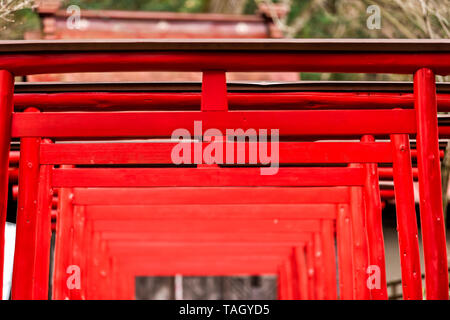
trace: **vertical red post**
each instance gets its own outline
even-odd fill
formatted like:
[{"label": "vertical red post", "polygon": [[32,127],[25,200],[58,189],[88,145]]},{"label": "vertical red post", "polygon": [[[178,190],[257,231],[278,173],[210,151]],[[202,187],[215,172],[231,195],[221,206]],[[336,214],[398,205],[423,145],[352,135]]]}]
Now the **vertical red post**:
[{"label": "vertical red post", "polygon": [[[366,225],[371,227],[367,227],[367,232],[369,255],[369,262],[373,269],[375,266],[379,272],[380,282],[380,287],[377,287],[378,282],[370,289],[372,299],[377,300],[388,300],[386,277],[385,251],[384,242],[382,220],[382,213],[380,191],[379,186],[378,167],[376,163],[367,163],[363,165],[365,172],[364,196]],[[360,140],[363,142],[375,142],[374,136],[366,135]]]},{"label": "vertical red post", "polygon": [[[36,253],[37,212],[38,208],[38,191],[40,163],[39,163],[41,138],[31,137],[29,138],[22,138],[20,143],[21,149],[19,167],[19,184],[18,207],[16,226],[16,237],[13,272],[12,293],[12,299],[17,300],[31,300],[33,297],[33,290]],[[39,112],[36,108],[28,108],[25,112]]]},{"label": "vertical red post", "polygon": [[294,247],[294,254],[295,264],[297,269],[298,293],[298,298],[301,300],[309,300],[308,291],[308,273],[305,254],[305,250],[304,246]]},{"label": "vertical red post", "polygon": [[127,283],[126,290],[126,294],[125,299],[128,300],[135,300],[136,298],[136,280],[135,275],[126,273],[126,278]]},{"label": "vertical red post", "polygon": [[293,274],[292,261],[292,257],[291,257],[285,261],[284,262],[282,266],[284,270],[285,275],[286,293],[286,299],[289,300],[293,300],[294,298],[294,287]]},{"label": "vertical red post", "polygon": [[351,212],[352,228],[353,250],[353,259],[354,289],[354,299],[359,300],[370,300],[370,291],[367,285],[367,281],[368,277],[366,272],[369,264],[369,258],[366,227],[365,220],[365,209],[362,197],[362,187],[350,187],[350,198]]},{"label": "vertical red post", "polygon": [[408,135],[395,134],[397,135],[391,135],[391,140],[393,151],[393,172],[397,218],[397,226],[402,276],[403,296],[404,300],[415,300],[422,299],[422,281],[421,277],[418,235],[415,206],[412,168],[410,150],[410,144]]},{"label": "vertical red post", "polygon": [[[135,299],[135,289],[134,291],[135,283],[135,278],[131,275],[121,266],[119,265],[120,266],[116,266],[116,272],[118,272],[117,283],[117,296],[118,294],[120,300],[130,300]],[[129,283],[129,281],[133,281],[133,283]]]},{"label": "vertical red post", "polygon": [[314,263],[315,275],[316,297],[317,300],[325,300],[325,269],[324,264],[323,249],[322,244],[323,240],[320,233],[314,233]]},{"label": "vertical red post", "polygon": [[93,266],[93,262],[95,257],[94,244],[95,244],[94,240],[94,236],[96,233],[93,228],[92,219],[91,221],[87,215],[86,217],[86,230],[84,234],[85,241],[84,250],[85,250],[84,255],[84,261],[82,279],[81,277],[83,291],[87,300],[93,299],[92,294],[92,289],[94,285],[92,281],[93,275],[95,273],[95,269]]},{"label": "vertical red post", "polygon": [[222,70],[205,70],[203,73],[202,86],[201,109],[203,111],[228,111],[227,91],[226,76],[226,72]]},{"label": "vertical red post", "polygon": [[[36,243],[35,266],[35,272],[33,288],[33,299],[42,300],[48,299],[49,279],[50,258],[51,244],[51,237],[52,233],[51,228],[51,217],[53,193],[51,185],[51,180],[52,166],[48,165],[42,165],[40,168],[40,173],[38,195],[37,199],[38,203],[36,221],[37,219]],[[43,143],[52,143],[48,140],[44,140]]]},{"label": "vertical red post", "polygon": [[285,271],[283,267],[283,264],[281,264],[278,268],[277,282],[278,300],[286,300],[286,281],[285,277],[286,277]]},{"label": "vertical red post", "polygon": [[[72,253],[72,263],[79,268],[82,274],[84,273],[83,262],[83,255],[87,252],[83,250],[83,244],[85,228],[85,206],[74,206],[73,213],[73,246],[71,251]],[[81,300],[83,288],[81,287],[72,289],[70,293],[71,300]],[[84,284],[80,280],[81,285]]]},{"label": "vertical red post", "polygon": [[107,300],[111,290],[110,286],[110,280],[111,280],[109,267],[108,250],[106,242],[102,238],[101,240],[98,255],[99,259],[99,263],[97,272],[98,272],[99,279],[97,295],[98,295],[99,299]]},{"label": "vertical red post", "polygon": [[323,253],[324,276],[325,294],[325,299],[330,300],[337,300],[337,286],[336,267],[336,263],[334,229],[334,225],[333,221],[329,220],[321,220],[321,233]]},{"label": "vertical red post", "polygon": [[434,71],[424,68],[417,70],[414,76],[414,90],[417,127],[417,147],[418,153],[417,157],[419,174],[420,212],[425,265],[426,295],[428,300],[435,299],[442,299],[447,300],[449,296],[448,268],[445,231],[442,203],[442,193],[440,163],[438,139],[437,108],[435,78]]},{"label": "vertical red post", "polygon": [[64,300],[69,299],[69,290],[67,284],[67,280],[70,275],[67,274],[67,268],[72,264],[70,253],[72,248],[73,226],[73,207],[72,203],[73,195],[72,189],[66,188],[60,188],[58,195],[58,214],[55,237],[56,237],[54,253],[54,263],[53,286],[53,299],[58,300]]},{"label": "vertical red post", "polygon": [[11,137],[11,121],[13,109],[14,76],[8,71],[4,70],[0,70],[0,293],[3,292],[3,274],[4,258],[5,236],[5,227],[7,211],[8,194],[9,156]]},{"label": "vertical red post", "polygon": [[99,233],[94,231],[91,235],[91,248],[88,256],[89,262],[87,270],[88,280],[87,288],[88,292],[88,299],[90,300],[94,299],[95,300],[100,299],[99,294],[101,282],[100,275],[101,245],[101,238]]},{"label": "vertical red post", "polygon": [[90,236],[93,232],[93,228],[92,221],[87,219],[89,218],[84,214],[84,222],[83,231],[81,234],[83,238],[82,241],[82,245],[80,250],[82,250],[82,258],[80,262],[81,263],[80,267],[81,271],[81,299],[86,300],[87,293],[88,279],[87,275],[89,272],[88,268],[89,264],[91,245]]},{"label": "vertical red post", "polygon": [[352,246],[353,248],[352,233],[352,228],[349,207],[347,204],[341,204],[337,206],[337,220],[336,225],[338,257],[339,277],[339,296],[341,300],[349,300],[353,299],[353,279],[354,279]]},{"label": "vertical red post", "polygon": [[308,273],[308,296],[309,296],[311,300],[313,300],[317,299],[316,287],[315,276],[316,270],[315,272],[314,259],[314,246],[313,241],[309,241],[306,246],[306,258]]},{"label": "vertical red post", "polygon": [[[202,74],[202,84],[201,107],[201,111],[206,112],[228,112],[227,88],[226,77],[226,72],[222,70],[204,70]],[[222,137],[216,136],[209,136],[204,140],[211,141],[222,141]],[[210,163],[211,159],[202,159],[202,162],[206,162],[206,168],[213,166],[217,166],[219,163]],[[201,161],[194,156],[194,162],[198,164],[196,161]],[[203,165],[199,165],[199,167],[203,167]]]},{"label": "vertical red post", "polygon": [[111,292],[112,300],[117,300],[121,299],[118,289],[118,282],[120,274],[118,273],[117,266],[117,258],[114,256],[110,256],[109,259],[110,268],[111,272],[112,279],[111,284]]},{"label": "vertical red post", "polygon": [[292,276],[293,296],[293,300],[300,300],[300,280],[299,276],[298,262],[296,258],[295,249],[295,248],[296,247],[292,248],[292,252],[289,258],[292,270]]},{"label": "vertical red post", "polygon": [[282,263],[279,268],[279,272],[278,283],[279,299],[282,300],[293,300],[294,293],[293,292],[293,280],[292,282],[293,275],[292,270],[291,259],[286,260],[282,262]]}]

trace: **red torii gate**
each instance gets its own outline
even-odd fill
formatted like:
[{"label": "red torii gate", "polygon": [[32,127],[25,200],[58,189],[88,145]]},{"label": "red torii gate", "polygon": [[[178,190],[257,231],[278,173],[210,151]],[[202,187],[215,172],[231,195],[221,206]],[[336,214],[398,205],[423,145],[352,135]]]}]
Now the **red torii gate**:
[{"label": "red torii gate", "polygon": [[[422,42],[412,50],[413,44],[389,43],[392,47],[380,49],[380,45],[369,42],[336,42],[325,46],[320,42],[274,42],[269,45],[270,50],[265,52],[260,42],[234,43],[206,43],[197,42],[188,49],[187,43],[164,44],[164,52],[162,43],[149,41],[139,45],[142,52],[131,52],[125,55],[117,50],[135,51],[138,45],[131,43],[118,43],[111,49],[111,43],[99,43],[94,52],[62,53],[63,47],[57,48],[50,43],[40,43],[45,49],[35,46],[35,52],[4,54],[0,66],[7,70],[2,72],[0,88],[4,94],[2,120],[5,129],[0,149],[3,181],[7,181],[7,170],[12,102],[12,72],[18,75],[51,72],[127,70],[199,70],[254,71],[259,70],[284,71],[415,73],[415,113],[398,111],[397,117],[381,128],[366,120],[364,133],[362,127],[353,134],[377,134],[397,122],[396,130],[406,133],[415,133],[416,127],[410,123],[417,121],[417,134],[421,209],[425,254],[428,298],[448,298],[448,279],[440,185],[438,140],[434,73],[445,75],[449,73],[448,42]],[[61,121],[63,116],[46,114],[17,114],[13,116],[12,136],[37,136],[64,137],[63,127],[71,124],[66,122],[56,123],[52,129],[42,127],[42,120]],[[295,112],[283,115],[293,122],[297,120],[307,127],[299,129],[290,126],[281,118],[274,118],[271,124],[284,129],[289,134],[323,134],[322,130],[311,125],[312,117],[302,122]],[[349,130],[338,126],[329,119],[339,114],[326,111],[316,113],[322,125],[335,134],[345,134]],[[111,115],[97,114],[95,121],[107,119],[110,128],[90,129],[98,136],[111,136],[114,131],[109,129],[120,123]],[[223,123],[223,119],[212,114],[198,116],[212,125]],[[253,115],[249,122],[263,126],[267,124],[262,117]],[[144,130],[139,124],[128,133],[131,137],[142,134]],[[171,128],[156,126],[152,134],[167,134]],[[8,50],[31,50],[22,43],[16,43],[19,49],[9,44]],[[364,116],[376,119],[384,114],[368,111]],[[89,44],[80,44],[78,51],[89,50]],[[189,128],[181,117],[176,125]],[[229,117],[227,121],[239,120],[242,114]],[[84,136],[72,126],[72,135]],[[363,119],[351,116],[346,110],[345,114],[355,121]],[[150,124],[145,117],[141,121],[142,126]],[[58,50],[58,53],[41,53],[44,51]],[[26,128],[25,122],[32,123],[34,127]],[[409,125],[404,126],[398,122],[403,120]],[[269,112],[264,116],[277,116]],[[73,113],[73,120],[77,120],[77,115]],[[162,115],[159,120],[169,119]],[[273,61],[268,66],[264,61]],[[130,114],[129,119],[138,119]],[[225,50],[234,52],[221,53]],[[343,53],[350,50],[354,53]]]}]

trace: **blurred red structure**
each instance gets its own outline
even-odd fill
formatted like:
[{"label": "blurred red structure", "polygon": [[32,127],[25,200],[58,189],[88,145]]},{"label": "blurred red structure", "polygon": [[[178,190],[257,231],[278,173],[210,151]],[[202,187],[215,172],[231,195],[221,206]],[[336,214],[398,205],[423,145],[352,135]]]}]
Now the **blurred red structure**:
[{"label": "blurred red structure", "polygon": [[[61,7],[61,0],[41,0],[38,4],[37,10],[42,22],[42,33],[28,33],[25,39],[60,39],[64,40],[87,39],[208,39],[248,39],[281,38],[282,34],[270,16],[275,11],[279,17],[287,13],[280,8],[272,8],[262,5],[256,15],[204,14],[161,12],[94,10],[80,10],[79,15],[80,19],[78,23],[74,20],[77,13]],[[125,73],[114,73],[106,75],[100,73],[31,75],[27,77],[28,81],[143,81],[201,81],[201,73],[185,72],[151,72],[129,72]],[[268,73],[246,73],[235,72],[226,74],[229,81],[295,81],[299,79],[299,73],[288,72]]]}]

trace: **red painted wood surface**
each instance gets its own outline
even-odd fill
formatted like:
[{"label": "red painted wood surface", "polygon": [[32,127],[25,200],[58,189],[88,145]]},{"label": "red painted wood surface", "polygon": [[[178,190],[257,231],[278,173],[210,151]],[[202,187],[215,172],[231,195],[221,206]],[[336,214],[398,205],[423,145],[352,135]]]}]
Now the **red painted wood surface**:
[{"label": "red painted wood surface", "polygon": [[11,136],[11,118],[13,107],[14,76],[9,72],[4,70],[0,70],[0,139],[0,292],[3,292],[3,268],[5,239],[5,227],[7,211],[8,193],[8,172]]},{"label": "red painted wood surface", "polygon": [[[171,154],[173,149],[178,143],[168,142],[164,143],[155,142],[153,143],[80,143],[48,144],[41,147],[40,160],[42,164],[87,164],[91,165],[100,164],[172,164]],[[382,142],[373,143],[343,142],[279,142],[279,160],[281,164],[322,163],[362,163],[366,162],[387,163],[392,162],[392,153],[390,143]],[[237,163],[237,143],[231,144],[234,151],[233,163]],[[245,153],[245,159],[249,160],[249,143],[247,142],[244,147]],[[223,146],[223,158],[225,163],[228,147]],[[182,142],[189,146],[191,151],[195,150],[194,143]],[[194,163],[193,151],[189,163]],[[261,160],[259,155],[255,156],[260,165]],[[210,144],[203,143],[202,150]]]},{"label": "red painted wood surface", "polygon": [[349,205],[342,204],[337,207],[338,214],[336,224],[336,233],[339,273],[339,298],[342,300],[349,300],[353,299],[354,293],[354,282],[353,253],[353,241],[351,217]]},{"label": "red painted wood surface", "polygon": [[213,70],[209,69],[203,71],[202,87],[201,106],[201,111],[228,111],[227,87],[226,78],[226,72],[223,70]]},{"label": "red painted wood surface", "polygon": [[[387,300],[388,296],[386,280],[386,273],[385,250],[383,233],[381,200],[378,173],[378,167],[376,163],[368,163],[363,165],[365,172],[366,182],[363,190],[364,194],[365,214],[366,228],[369,229],[367,233],[367,237],[369,252],[369,265],[373,267],[378,267],[380,280],[380,286],[371,288],[371,298],[375,300]],[[375,141],[374,137],[366,135],[362,137],[362,141],[365,142]]]},{"label": "red painted wood surface", "polygon": [[326,198],[326,203],[349,203],[349,196],[347,187],[282,188],[274,187],[204,187],[200,188],[192,187],[169,188],[159,187],[153,188],[74,188],[73,205],[103,205],[107,206],[136,205],[170,205],[207,204],[212,205],[231,204],[322,204]]},{"label": "red painted wood surface", "polygon": [[51,217],[53,192],[51,186],[51,166],[46,165],[40,166],[39,183],[39,188],[37,196],[38,205],[36,215],[37,213],[36,248],[34,279],[35,284],[33,293],[34,299],[43,300],[47,300],[49,293],[49,280],[50,268],[51,246],[51,238],[52,234],[51,225]]},{"label": "red painted wood surface", "polygon": [[296,243],[310,241],[311,239],[311,234],[307,234],[303,232],[298,232],[294,234],[284,233],[271,234],[263,233],[246,234],[230,233],[226,235],[220,234],[206,234],[176,233],[171,235],[163,233],[164,234],[150,234],[147,232],[143,232],[139,233],[135,231],[128,233],[114,231],[102,231],[102,239],[107,240],[134,241],[138,240],[165,243],[170,242],[185,243],[197,243],[207,241],[211,243],[221,243],[224,241],[231,243],[244,243],[257,241],[263,243],[282,243],[295,245]]},{"label": "red painted wood surface", "polygon": [[[192,261],[175,261],[172,259],[162,260],[156,263],[153,259],[142,259],[142,261],[136,261],[136,257],[130,260],[127,258],[118,262],[120,268],[130,271],[135,274],[141,276],[149,274],[157,276],[172,276],[180,274],[180,270],[183,270],[183,275],[188,276],[202,276],[206,275],[213,276],[252,275],[276,274],[281,260],[277,257],[275,258],[265,257],[234,259],[228,261],[225,257],[219,260],[215,259],[207,261],[202,260]],[[258,265],[258,272],[255,271],[255,265]],[[154,261],[153,265],[150,261]]]},{"label": "red painted wood surface", "polygon": [[351,198],[350,203],[350,208],[352,224],[353,257],[354,291],[354,299],[359,300],[370,300],[370,291],[367,285],[367,269],[369,265],[369,259],[367,231],[364,210],[364,205],[361,187],[354,187],[349,190]]},{"label": "red painted wood surface", "polygon": [[[440,75],[446,75],[450,73],[449,53],[424,53],[420,54],[412,53],[348,53],[344,54],[331,52],[327,53],[246,53],[188,52],[184,51],[175,52],[162,51],[149,53],[132,52],[98,53],[83,52],[77,53],[39,53],[3,54],[0,69],[8,70],[17,76],[47,73],[92,72],[129,71],[183,71],[224,70],[228,72],[276,71],[283,72],[329,72],[352,73],[383,73],[412,74],[419,68],[425,66],[436,71]],[[271,61],[270,65],[266,61]]]},{"label": "red painted wood surface", "polygon": [[337,300],[337,286],[336,265],[335,242],[335,220],[321,220],[321,238],[322,242],[323,264],[324,273],[325,295],[325,299],[330,300]]},{"label": "red painted wood surface", "polygon": [[81,113],[58,113],[52,112],[37,114],[13,113],[12,137],[34,136],[55,137],[148,137],[170,137],[174,130],[181,128],[188,130],[194,136],[194,121],[202,121],[202,129],[216,128],[225,134],[227,129],[278,129],[281,136],[304,135],[312,136],[323,135],[338,135],[409,133],[416,133],[415,114],[414,110],[307,110],[303,111],[231,111],[226,113],[214,112],[136,112],[119,112],[103,113],[99,112]]},{"label": "red painted wood surface", "polygon": [[403,296],[405,300],[421,300],[423,295],[422,290],[422,285],[419,248],[417,220],[415,208],[413,177],[411,166],[410,147],[409,137],[406,135],[392,135],[391,138],[394,151],[394,161],[393,165],[394,175],[394,182],[396,205],[396,213],[400,255],[402,275]]},{"label": "red painted wood surface", "polygon": [[52,298],[56,300],[64,300],[70,298],[70,293],[66,284],[67,278],[67,268],[74,263],[72,263],[71,252],[68,248],[72,248],[73,234],[73,208],[71,204],[71,200],[73,196],[71,189],[63,188],[58,195],[59,204],[58,205],[58,216],[55,235],[54,264],[53,285]]},{"label": "red painted wood surface", "polygon": [[320,232],[320,221],[312,220],[275,220],[271,221],[265,220],[248,220],[242,220],[236,221],[230,220],[186,221],[174,221],[169,224],[167,222],[158,220],[138,220],[139,224],[132,221],[93,221],[94,229],[108,232],[151,233],[152,235],[163,234],[187,234],[191,233],[196,234],[206,234],[245,233],[249,235],[254,234],[266,234],[267,239],[280,233],[295,232]]},{"label": "red painted wood surface", "polygon": [[335,204],[324,204],[308,205],[310,204],[280,205],[267,204],[261,205],[216,205],[212,206],[204,205],[168,205],[136,206],[87,206],[86,211],[88,219],[97,220],[131,220],[133,221],[142,219],[171,221],[172,220],[184,220],[188,221],[197,220],[203,221],[210,220],[242,220],[255,219],[260,220],[289,219],[291,220],[296,219],[300,220],[305,219],[336,219]]},{"label": "red painted wood surface", "polygon": [[[19,182],[20,187],[19,189],[16,238],[14,260],[12,288],[12,298],[17,300],[34,298],[34,287],[36,284],[34,280],[35,267],[37,262],[36,239],[37,228],[40,223],[38,216],[38,183],[40,171],[39,160],[39,150],[41,143],[41,138],[21,138],[21,144],[20,173]],[[31,112],[38,111],[31,108],[27,110]]]},{"label": "red painted wood surface", "polygon": [[[14,105],[16,111],[22,110],[31,105],[37,106],[44,111],[81,111],[85,110],[94,111],[115,111],[124,110],[124,106],[129,110],[179,110],[192,111],[200,109],[201,101],[201,93],[195,92],[68,92],[64,93],[14,93]],[[293,109],[367,109],[414,108],[414,93],[348,92],[249,92],[243,93],[227,92],[228,104],[231,110],[240,109],[256,109],[260,110],[271,109],[282,109],[286,108]],[[450,94],[442,93],[437,95],[438,110],[442,112],[450,112]]]},{"label": "red painted wood surface", "polygon": [[303,300],[309,300],[308,279],[308,272],[307,268],[306,259],[305,247],[304,246],[300,247],[294,247],[294,255],[297,279],[298,283],[298,299]]},{"label": "red painted wood surface", "polygon": [[445,231],[442,201],[441,178],[439,155],[436,99],[435,76],[432,70],[425,68],[417,70],[414,76],[415,105],[417,113],[417,127],[418,131],[417,138],[419,178],[420,208],[423,244],[424,249],[426,292],[427,299],[449,299],[448,285],[449,281]]},{"label": "red painted wood surface", "polygon": [[53,169],[53,187],[151,187],[155,186],[180,187],[195,186],[199,187],[222,186],[282,186],[355,186],[364,184],[364,176],[362,168],[304,168],[279,168],[278,174],[262,176],[259,168],[205,168],[201,169],[193,168],[174,168],[114,169],[114,174],[110,174],[112,169],[103,168],[75,169]]}]

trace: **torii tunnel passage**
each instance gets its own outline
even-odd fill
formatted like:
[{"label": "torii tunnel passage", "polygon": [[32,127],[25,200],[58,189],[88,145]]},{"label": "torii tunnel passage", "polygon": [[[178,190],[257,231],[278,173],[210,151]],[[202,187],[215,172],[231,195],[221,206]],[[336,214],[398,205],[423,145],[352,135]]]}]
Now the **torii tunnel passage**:
[{"label": "torii tunnel passage", "polygon": [[[203,188],[217,188],[218,198],[209,199],[209,209],[214,208],[221,193],[240,188],[263,190],[264,197],[275,200],[267,205],[280,203],[267,190],[299,189],[319,196],[316,188],[346,188],[348,200],[340,210],[347,213],[346,219],[337,219],[325,229],[303,230],[305,221],[288,224],[301,237],[312,237],[311,241],[299,238],[299,245],[290,248],[303,247],[306,257],[320,248],[330,248],[334,240],[342,238],[339,230],[347,230],[352,247],[344,255],[341,275],[351,286],[340,292],[350,299],[387,299],[386,289],[368,289],[366,282],[368,265],[379,265],[385,285],[384,243],[381,220],[381,193],[379,184],[378,165],[392,164],[404,295],[405,299],[422,299],[413,182],[414,174],[419,183],[421,228],[423,241],[427,299],[448,299],[448,271],[441,183],[439,138],[448,134],[448,126],[438,124],[437,110],[448,111],[449,103],[447,92],[436,93],[435,75],[450,75],[450,40],[386,41],[325,40],[157,41],[68,41],[0,41],[0,169],[1,261],[3,261],[3,237],[8,195],[9,160],[11,141],[20,139],[19,184],[16,246],[12,295],[14,299],[47,299],[53,190],[59,187],[56,235],[56,255],[72,259],[71,254],[63,252],[65,246],[77,248],[78,242],[66,238],[60,233],[71,228],[78,236],[80,221],[73,217],[80,212],[70,201],[73,188],[97,188],[97,193],[108,192],[105,188],[155,190],[166,189],[181,194],[187,188],[201,192]],[[178,167],[169,164],[168,145],[129,142],[134,139],[166,139],[175,129],[184,128],[192,132],[195,121],[202,121],[203,129],[278,129],[280,133],[280,167],[277,175],[263,176],[259,175],[260,163],[253,167],[220,166]],[[174,94],[173,89],[161,96],[151,93],[133,93],[128,107],[125,93],[95,91],[90,95],[71,92],[47,96],[38,83],[32,93],[14,93],[14,77],[34,74],[111,71],[196,71],[204,73],[200,93]],[[233,71],[379,73],[414,74],[413,92],[400,96],[393,91],[363,96],[356,94],[361,88],[350,86],[334,98],[317,91],[298,94],[269,92],[258,95],[246,92],[228,92],[225,73]],[[124,297],[131,298],[132,285],[117,277],[117,270],[125,268],[118,257],[110,257],[105,249],[108,241],[125,242],[144,238],[148,243],[177,236],[182,243],[185,239],[175,226],[192,222],[173,218],[147,224],[134,215],[135,220],[92,220],[93,245],[85,256],[77,250],[73,257],[92,260],[87,267],[95,279],[101,279],[105,273],[113,272]],[[329,280],[336,277],[322,259],[300,258],[279,260],[280,298],[304,298],[306,286],[310,298],[335,298],[321,284],[311,291],[307,268]],[[224,236],[222,228],[237,222],[233,217],[227,224],[212,218],[195,221],[196,237],[220,240]],[[255,226],[255,242],[264,241],[262,235],[276,231],[277,224],[266,225],[258,220],[259,214],[253,207],[246,218]],[[413,170],[409,138],[416,138],[417,170]],[[252,231],[239,229],[235,232],[240,243],[250,240]],[[103,284],[84,298],[108,296]],[[187,261],[173,259],[167,262],[167,270]],[[292,272],[294,262],[299,265],[313,264],[299,272]],[[136,260],[135,269],[126,269],[130,276],[138,270],[143,260]],[[204,194],[188,204],[197,205],[210,195]],[[203,259],[215,258],[214,251],[205,250]],[[96,98],[107,99],[104,108],[96,106]],[[275,257],[261,253],[260,258],[268,262]],[[202,232],[209,224],[218,226],[211,232]],[[88,140],[105,140],[95,146]],[[145,97],[155,98],[152,103],[143,102]],[[317,108],[310,108],[309,100],[316,102]],[[260,214],[272,214],[269,206]],[[321,221],[317,217],[311,220],[312,225]],[[237,253],[229,259],[242,259]],[[69,296],[73,298],[83,298],[82,294]],[[287,226],[281,220],[277,227]],[[176,200],[163,205],[176,205]],[[159,254],[149,251],[149,257]],[[278,103],[287,109],[277,108]]]}]

